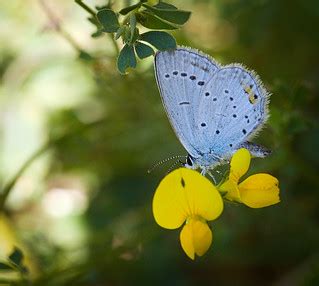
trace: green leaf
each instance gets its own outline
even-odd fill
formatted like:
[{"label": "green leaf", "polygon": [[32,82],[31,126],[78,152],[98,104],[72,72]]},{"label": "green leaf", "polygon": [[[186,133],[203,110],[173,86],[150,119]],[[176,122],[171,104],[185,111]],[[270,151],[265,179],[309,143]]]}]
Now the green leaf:
[{"label": "green leaf", "polygon": [[152,7],[154,7],[158,9],[171,9],[178,10],[176,9],[178,8],[173,5],[168,3],[162,2],[161,2],[157,3],[157,4]]},{"label": "green leaf", "polygon": [[118,20],[117,16],[113,10],[108,9],[104,9],[99,11],[98,10],[97,17],[99,21],[102,25],[104,29],[102,30],[105,32],[109,33],[113,33],[117,31],[120,26]]},{"label": "green leaf", "polygon": [[97,30],[97,31],[91,34],[92,39],[93,38],[97,38],[103,35],[103,31],[101,30]]},{"label": "green leaf", "polygon": [[159,31],[151,31],[141,34],[141,35],[139,40],[147,42],[158,49],[158,50],[162,50],[175,49],[176,47],[176,42],[173,36],[165,32]]},{"label": "green leaf", "polygon": [[120,73],[125,74],[127,68],[131,67],[134,68],[136,67],[136,59],[134,50],[133,46],[126,44],[120,52],[117,62],[117,66]]},{"label": "green leaf", "polygon": [[137,28],[136,27],[133,33],[133,35],[131,35],[130,43],[133,44],[138,40],[139,36],[139,29]]},{"label": "green leaf", "polygon": [[150,29],[163,30],[174,30],[179,28],[180,27],[176,26],[175,25],[165,21],[150,13],[146,11],[142,11],[144,12],[138,13],[136,14],[138,22],[145,27]]},{"label": "green leaf", "polygon": [[136,17],[134,13],[133,13],[131,14],[130,15],[130,25],[131,37],[130,42],[132,42],[134,37],[134,35],[136,31]]},{"label": "green leaf", "polygon": [[9,264],[2,262],[0,262],[0,270],[15,270],[14,267],[13,267]]},{"label": "green leaf", "polygon": [[160,18],[172,23],[180,25],[182,25],[187,22],[191,14],[191,12],[177,9],[171,9],[173,8],[167,9],[161,9],[153,7],[155,6],[150,6],[146,4],[142,4],[143,6]]},{"label": "green leaf", "polygon": [[93,25],[100,26],[100,24],[96,18],[97,17],[90,17],[88,18],[87,18],[89,22],[93,24]]},{"label": "green leaf", "polygon": [[15,247],[13,251],[8,258],[9,258],[9,260],[13,262],[15,264],[19,266],[23,266],[21,265],[23,258],[23,254],[21,250],[19,248]]},{"label": "green leaf", "polygon": [[122,32],[122,36],[123,42],[129,44],[129,45],[134,44],[139,37],[139,31],[136,27],[132,34],[131,28],[127,26],[123,26],[125,27],[123,34]]},{"label": "green leaf", "polygon": [[95,6],[96,10],[111,9],[110,5],[108,4],[109,5]]},{"label": "green leaf", "polygon": [[135,50],[137,55],[140,59],[143,59],[148,57],[152,55],[154,55],[154,50],[149,46],[141,42],[137,42],[135,46]]},{"label": "green leaf", "polygon": [[116,32],[114,39],[115,37],[115,41],[116,40],[120,38],[125,31],[125,26],[121,26]]},{"label": "green leaf", "polygon": [[130,6],[124,8],[119,11],[119,12],[121,15],[125,15],[137,8],[141,7],[141,4],[143,3],[137,3],[137,4]]},{"label": "green leaf", "polygon": [[81,50],[79,53],[78,58],[79,56],[79,59],[86,61],[90,61],[94,59],[90,54],[85,51]]}]

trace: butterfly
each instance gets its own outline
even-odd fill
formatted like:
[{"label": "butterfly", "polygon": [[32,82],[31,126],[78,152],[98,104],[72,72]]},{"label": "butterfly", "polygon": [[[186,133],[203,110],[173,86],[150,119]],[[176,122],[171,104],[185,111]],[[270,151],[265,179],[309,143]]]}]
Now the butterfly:
[{"label": "butterfly", "polygon": [[258,76],[239,64],[232,64],[223,66],[209,56],[197,50],[185,47],[178,47],[174,50],[157,52],[155,56],[155,75],[163,104],[170,122],[178,138],[188,153],[185,166],[192,169],[200,168],[204,174],[218,165],[228,161],[238,148],[247,148],[254,157],[265,157],[271,152],[263,146],[255,144],[249,141],[259,132],[269,116],[268,107],[270,94],[265,89]]}]

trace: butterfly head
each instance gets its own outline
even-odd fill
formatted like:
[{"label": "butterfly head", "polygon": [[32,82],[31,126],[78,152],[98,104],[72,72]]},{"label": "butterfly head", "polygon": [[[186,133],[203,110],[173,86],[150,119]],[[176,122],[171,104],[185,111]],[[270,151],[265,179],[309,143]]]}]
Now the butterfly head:
[{"label": "butterfly head", "polygon": [[195,163],[195,161],[193,157],[189,154],[188,154],[186,158],[186,162],[184,163],[184,167],[191,169],[196,169],[197,167]]}]

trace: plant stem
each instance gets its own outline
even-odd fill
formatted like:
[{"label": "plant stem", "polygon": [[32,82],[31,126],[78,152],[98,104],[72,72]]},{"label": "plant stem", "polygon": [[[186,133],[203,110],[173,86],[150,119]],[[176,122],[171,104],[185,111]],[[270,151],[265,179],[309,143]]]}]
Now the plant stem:
[{"label": "plant stem", "polygon": [[108,34],[114,48],[116,52],[116,55],[119,54],[120,50],[116,41],[113,36],[113,34]]},{"label": "plant stem", "polygon": [[76,3],[89,13],[94,17],[96,17],[96,12],[84,3],[83,4],[82,0],[75,0]]},{"label": "plant stem", "polygon": [[4,187],[1,193],[0,194],[0,213],[3,212],[5,203],[12,189],[20,177],[23,173],[38,157],[57,144],[62,141],[77,134],[81,133],[104,122],[105,118],[101,119],[83,126],[82,126],[76,128],[72,131],[62,135],[54,139],[52,139],[46,143],[31,155],[20,168],[17,172],[13,177]]},{"label": "plant stem", "polygon": [[[83,4],[82,0],[75,0],[75,2],[90,14],[95,18],[96,18],[96,12],[93,10],[88,6],[84,3]],[[116,52],[117,55],[119,52],[120,51],[117,43],[113,37],[113,34],[108,34],[114,48]]]},{"label": "plant stem", "polygon": [[[45,0],[41,0],[39,1],[42,7],[50,22],[50,23],[54,28],[54,30],[58,32],[66,41],[70,43],[70,44],[78,53],[82,53],[83,51],[82,49],[69,33],[62,28],[60,22],[60,21],[56,15],[55,15],[47,4]],[[76,2],[78,1],[76,0],[75,0]],[[95,12],[93,11],[92,11],[93,13]]]}]

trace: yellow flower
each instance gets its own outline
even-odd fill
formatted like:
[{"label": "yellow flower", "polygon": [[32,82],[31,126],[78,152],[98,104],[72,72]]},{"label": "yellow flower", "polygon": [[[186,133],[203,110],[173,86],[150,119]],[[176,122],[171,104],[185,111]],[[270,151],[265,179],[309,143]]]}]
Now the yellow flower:
[{"label": "yellow flower", "polygon": [[153,200],[153,214],[156,221],[161,227],[168,229],[176,229],[182,226],[186,222],[180,234],[181,245],[186,254],[193,260],[195,255],[202,256],[208,250],[212,242],[212,233],[206,222],[216,219],[222,213],[223,207],[223,201],[220,194],[212,183],[206,178],[201,175],[196,171],[184,168],[179,168],[166,176],[160,183],[156,190]]},{"label": "yellow flower", "polygon": [[280,202],[279,193],[278,180],[274,177],[268,174],[261,173],[253,175],[249,177],[239,184],[239,179],[248,171],[251,158],[249,151],[243,148],[237,151],[232,157],[230,165],[230,174],[228,180],[220,186],[219,191],[225,193],[226,193],[225,198],[231,201],[235,201],[243,203],[252,208],[260,208],[272,205]]}]

